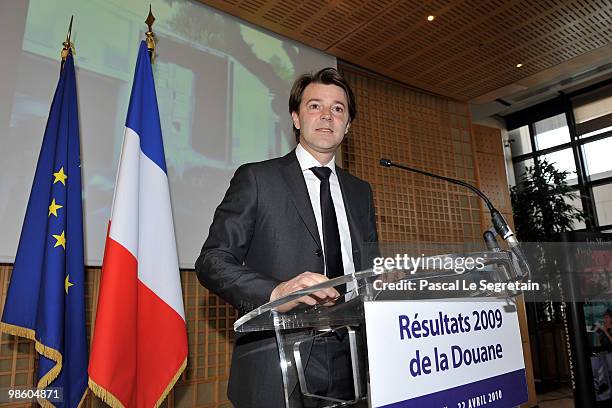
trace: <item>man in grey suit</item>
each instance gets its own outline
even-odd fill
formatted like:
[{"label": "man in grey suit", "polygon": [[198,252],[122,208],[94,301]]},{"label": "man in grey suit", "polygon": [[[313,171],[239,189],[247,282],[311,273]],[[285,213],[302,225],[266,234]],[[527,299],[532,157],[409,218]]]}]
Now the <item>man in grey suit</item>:
[{"label": "man in grey suit", "polygon": [[[241,314],[293,292],[325,281],[336,276],[352,273],[369,265],[362,265],[366,244],[376,242],[377,236],[372,191],[369,184],[353,176],[335,165],[335,154],[356,115],[355,97],[346,80],[333,68],[326,68],[314,74],[303,75],[293,84],[289,105],[298,147],[286,156],[262,162],[243,165],[237,169],[223,200],[217,209],[207,238],[196,264],[197,276],[202,284],[238,309]],[[280,408],[285,406],[279,359],[274,333],[255,333],[236,336],[228,392],[229,398],[237,408],[250,407]],[[335,289],[319,290],[313,297],[303,297],[286,307],[285,312],[300,303],[310,304],[335,302],[340,295]],[[330,393],[343,379],[326,374],[323,382],[316,385],[318,393]]]}]

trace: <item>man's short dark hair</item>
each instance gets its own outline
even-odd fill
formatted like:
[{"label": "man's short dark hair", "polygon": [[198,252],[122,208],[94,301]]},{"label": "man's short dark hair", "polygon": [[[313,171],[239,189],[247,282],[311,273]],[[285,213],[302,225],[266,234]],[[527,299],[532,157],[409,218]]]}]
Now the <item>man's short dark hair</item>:
[{"label": "man's short dark hair", "polygon": [[[329,67],[321,70],[314,74],[310,73],[301,75],[293,84],[289,100],[289,112],[292,113],[294,112],[299,113],[299,108],[302,100],[302,96],[305,89],[309,84],[314,83],[329,85],[336,85],[343,89],[346,95],[348,105],[349,123],[352,122],[356,115],[356,103],[353,91],[344,77],[334,68]],[[293,126],[293,131],[297,141],[299,144],[300,130]]]}]

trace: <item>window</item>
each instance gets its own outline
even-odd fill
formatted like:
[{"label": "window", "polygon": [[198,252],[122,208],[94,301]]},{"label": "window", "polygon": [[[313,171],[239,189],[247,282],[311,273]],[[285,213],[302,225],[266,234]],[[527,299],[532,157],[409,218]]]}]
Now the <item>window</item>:
[{"label": "window", "polygon": [[[582,201],[578,193],[578,191],[574,199],[571,199],[565,198],[565,202],[580,210],[583,210]],[[577,230],[586,228],[586,224],[582,221],[578,222],[575,221],[573,227],[574,230]]]},{"label": "window", "polygon": [[515,164],[514,165],[514,172],[515,178],[517,181],[525,174],[527,167],[533,167],[534,165],[534,160],[532,159],[526,159],[528,160],[521,161]]},{"label": "window", "polygon": [[598,221],[600,225],[612,225],[612,183],[593,187],[593,197],[595,205]]},{"label": "window", "polygon": [[542,150],[570,142],[570,135],[565,116],[565,114],[560,114],[555,116],[539,121],[534,124],[535,134],[535,142],[537,150]]},{"label": "window", "polygon": [[531,140],[528,126],[524,126],[513,130],[508,133],[508,137],[510,141],[511,152],[513,157],[532,152]]},{"label": "window", "polygon": [[603,133],[612,132],[612,126],[607,127],[601,128],[600,128],[581,135],[578,135],[580,139],[581,138],[587,138],[589,137],[598,135]]},{"label": "window", "polygon": [[574,228],[596,231],[612,231],[612,79],[605,82],[568,95],[562,95],[558,98],[510,115],[507,122],[516,129],[509,129],[509,135],[515,178],[517,182],[528,166],[537,166],[540,160],[545,159],[558,169],[568,171],[567,183],[575,188],[578,197],[571,202],[573,206],[584,211],[591,219],[584,223],[577,223]]},{"label": "window", "polygon": [[612,83],[594,90],[572,98],[573,111],[575,119],[576,125],[583,125],[596,119],[608,116],[612,113]]},{"label": "window", "polygon": [[582,146],[585,163],[586,171],[591,180],[597,180],[610,177],[612,176],[612,161],[610,156],[612,153],[612,137],[603,139],[587,143]]},{"label": "window", "polygon": [[550,163],[553,164],[556,169],[562,171],[566,171],[569,173],[566,180],[568,184],[577,184],[576,168],[573,153],[571,148],[567,148],[562,150],[540,156],[541,157]]}]

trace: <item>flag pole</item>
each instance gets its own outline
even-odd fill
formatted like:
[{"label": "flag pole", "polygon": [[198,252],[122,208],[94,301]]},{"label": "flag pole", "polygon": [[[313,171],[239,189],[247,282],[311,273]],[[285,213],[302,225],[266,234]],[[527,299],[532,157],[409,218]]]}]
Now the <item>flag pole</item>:
[{"label": "flag pole", "polygon": [[[89,368],[89,385],[93,392],[113,408],[137,406],[158,408],[168,396],[186,368],[188,353],[188,338],[170,199],[166,163],[153,74],[150,63],[153,37],[152,26],[154,18],[150,9],[146,23],[149,27],[147,38],[140,41],[127,113],[121,158],[118,168],[111,214],[106,240]],[[160,205],[138,207],[139,200],[153,200]],[[131,165],[140,161],[141,165]]]},{"label": "flag pole", "polygon": [[49,393],[34,394],[39,404],[46,408],[58,403],[70,408],[81,407],[87,391],[87,375],[88,345],[85,320],[85,289],[82,202],[78,106],[71,40],[72,16],[62,54],[61,70],[49,112],[27,205],[0,325],[0,331],[34,340],[39,365],[33,379],[38,390],[56,386],[63,391],[63,400]]},{"label": "flag pole", "polygon": [[71,41],[71,33],[74,15],[72,15],[71,18],[68,31],[66,38],[66,39],[63,43],[63,48],[61,52],[61,58],[62,62],[61,64],[61,68],[63,68],[65,62],[71,50],[74,54],[73,49],[73,45]]},{"label": "flag pole", "polygon": [[149,13],[145,22],[148,27],[148,31],[146,33],[146,41],[147,47],[149,54],[151,63],[153,63],[155,58],[155,49],[156,45],[155,40],[155,36],[152,30],[152,26],[155,20],[154,16],[151,9],[151,3]]}]

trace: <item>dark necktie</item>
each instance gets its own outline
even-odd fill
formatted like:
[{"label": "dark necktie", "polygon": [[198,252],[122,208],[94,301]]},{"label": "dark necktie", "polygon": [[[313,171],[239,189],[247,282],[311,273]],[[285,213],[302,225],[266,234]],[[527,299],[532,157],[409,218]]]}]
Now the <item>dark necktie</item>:
[{"label": "dark necktie", "polygon": [[341,245],[337,219],[330,189],[329,178],[332,172],[330,168],[326,167],[314,167],[310,169],[320,181],[320,198],[323,238],[324,252],[327,275],[330,279],[344,275],[344,270],[342,260]]}]

